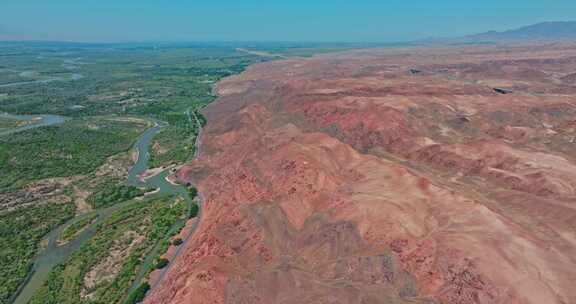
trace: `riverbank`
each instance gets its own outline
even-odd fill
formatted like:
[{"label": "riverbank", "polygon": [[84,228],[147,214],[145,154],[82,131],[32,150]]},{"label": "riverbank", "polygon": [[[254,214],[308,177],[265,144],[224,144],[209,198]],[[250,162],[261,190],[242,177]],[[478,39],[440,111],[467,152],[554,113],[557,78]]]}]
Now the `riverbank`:
[{"label": "riverbank", "polygon": [[0,129],[0,136],[8,135],[17,133],[35,128],[42,127],[50,126],[64,123],[66,121],[70,119],[64,116],[47,114],[37,115],[15,115],[4,113],[0,114],[0,118],[13,119],[21,122],[23,124],[14,128],[4,129]]},{"label": "riverbank", "polygon": [[[190,208],[192,208],[192,204],[196,204],[198,212],[195,216],[187,220],[184,227],[177,236],[182,240],[182,243],[178,245],[171,244],[163,255],[163,257],[169,260],[168,266],[156,270],[150,274],[148,281],[150,288],[147,295],[154,291],[160,284],[163,280],[165,276],[170,270],[175,263],[174,263],[189,244],[202,220],[203,210],[202,206],[204,201],[203,196],[198,192],[194,202],[190,199]],[[202,141],[203,128],[200,120],[195,113],[191,114],[190,108],[187,112],[189,116],[190,120],[192,120],[190,116],[193,115],[199,130],[194,142],[195,150],[194,158],[198,158],[201,152],[200,149]],[[180,185],[177,181],[176,175],[170,175],[170,178],[166,173],[163,177],[161,173],[158,177],[171,184],[174,186]],[[183,167],[182,165],[175,168],[176,171]],[[133,286],[132,292],[137,288],[137,286]],[[187,190],[187,198],[189,194]]]},{"label": "riverbank", "polygon": [[[170,245],[164,254],[159,257],[169,261],[169,263],[172,263],[178,255],[183,246],[185,246],[184,242],[194,231],[198,223],[199,219],[197,218],[192,218],[186,222],[186,224],[178,234],[171,238]],[[161,269],[156,269],[150,273],[148,283],[153,287],[157,286],[160,281],[163,277],[168,268],[166,267]],[[182,243],[176,245],[174,242],[179,239]]]}]

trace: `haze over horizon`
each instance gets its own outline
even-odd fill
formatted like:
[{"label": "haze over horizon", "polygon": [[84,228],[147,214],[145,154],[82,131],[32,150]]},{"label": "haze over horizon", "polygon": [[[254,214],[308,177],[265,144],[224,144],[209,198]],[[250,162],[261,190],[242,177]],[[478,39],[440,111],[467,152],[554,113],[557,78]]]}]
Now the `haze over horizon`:
[{"label": "haze over horizon", "polygon": [[279,3],[259,0],[250,0],[239,3],[228,0],[213,2],[204,1],[200,2],[140,0],[84,2],[68,0],[49,1],[33,0],[5,0],[0,11],[0,40],[34,40],[104,42],[169,41],[287,41],[394,42],[436,37],[467,35],[493,30],[504,30],[545,21],[566,21],[575,19],[576,2],[560,0],[542,1],[530,0],[526,1],[514,0],[505,2],[490,0],[472,4],[454,0],[426,1],[389,1],[361,0],[352,2],[341,0],[318,0],[313,2],[300,0]]}]

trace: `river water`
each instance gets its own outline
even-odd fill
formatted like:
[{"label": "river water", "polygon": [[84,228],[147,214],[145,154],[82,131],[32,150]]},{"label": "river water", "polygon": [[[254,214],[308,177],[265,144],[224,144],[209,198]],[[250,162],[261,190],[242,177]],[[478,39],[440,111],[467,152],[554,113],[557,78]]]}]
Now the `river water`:
[{"label": "river water", "polygon": [[20,127],[4,130],[0,130],[0,136],[11,134],[35,128],[42,127],[64,123],[68,118],[62,116],[56,115],[13,115],[4,113],[0,114],[0,118],[16,119],[17,120],[26,121],[30,122],[28,124]]},{"label": "river water", "polygon": [[[97,225],[105,220],[117,210],[130,203],[132,203],[128,201],[102,209],[74,218],[52,231],[45,237],[43,243],[47,245],[41,249],[37,255],[30,275],[18,291],[13,303],[18,304],[26,304],[37,290],[43,285],[53,267],[65,261],[77,250],[95,235]],[[161,122],[155,122],[155,126],[146,130],[137,140],[134,147],[138,154],[138,159],[129,172],[126,184],[142,187],[160,189],[154,196],[165,195],[172,195],[179,196],[185,200],[189,209],[193,204],[186,187],[170,183],[165,179],[171,172],[167,169],[152,177],[142,180],[141,175],[148,169],[149,153],[150,144],[154,136],[168,124]],[[14,115],[2,114],[7,117],[25,120],[37,119],[37,123],[32,124],[0,133],[0,136],[44,126],[54,125],[62,123],[68,118],[55,115]],[[69,225],[95,213],[98,214],[97,220],[69,243],[62,245],[58,245],[58,239],[63,230]],[[145,276],[160,248],[158,243],[146,257],[130,290],[134,290]],[[183,220],[173,226],[173,231],[184,225]]]}]

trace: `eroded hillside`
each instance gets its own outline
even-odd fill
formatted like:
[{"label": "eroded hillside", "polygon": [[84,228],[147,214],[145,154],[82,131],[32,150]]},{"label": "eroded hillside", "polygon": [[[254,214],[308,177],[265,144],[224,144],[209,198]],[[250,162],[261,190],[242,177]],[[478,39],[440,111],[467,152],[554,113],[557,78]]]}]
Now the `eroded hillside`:
[{"label": "eroded hillside", "polygon": [[572,45],[385,50],[360,51],[259,64],[240,75],[226,79],[217,86],[221,98],[205,110],[209,123],[205,130],[201,157],[178,173],[183,181],[196,183],[205,200],[202,221],[194,237],[160,285],[147,298],[146,303],[432,303],[462,304],[477,303],[576,303],[576,151],[576,47]]}]

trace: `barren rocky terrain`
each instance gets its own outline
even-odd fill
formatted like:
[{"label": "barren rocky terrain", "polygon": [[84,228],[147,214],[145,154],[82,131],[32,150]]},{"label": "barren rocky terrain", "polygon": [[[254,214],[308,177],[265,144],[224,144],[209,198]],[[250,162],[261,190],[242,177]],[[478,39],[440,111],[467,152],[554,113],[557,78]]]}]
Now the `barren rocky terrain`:
[{"label": "barren rocky terrain", "polygon": [[159,286],[146,298],[146,303],[441,303],[452,304],[493,303],[519,304],[576,303],[576,79],[576,45],[551,44],[547,45],[490,46],[364,50],[318,56],[308,59],[289,59],[255,65],[239,76],[229,77],[216,86],[221,98],[204,110],[208,121],[199,158],[178,172],[181,181],[196,183],[205,200],[200,227]]}]

